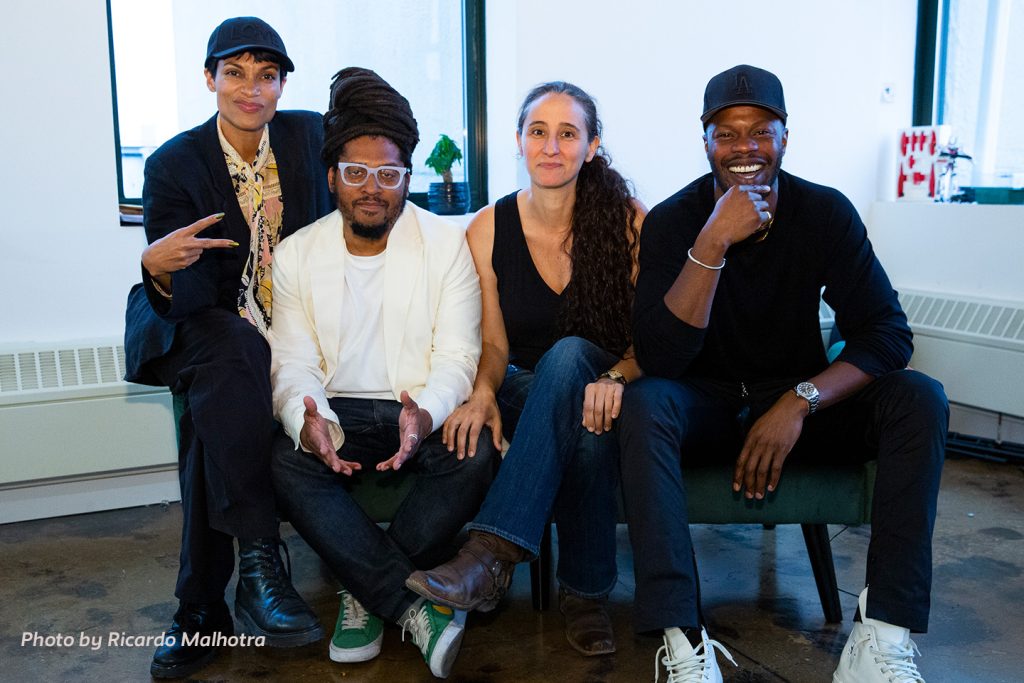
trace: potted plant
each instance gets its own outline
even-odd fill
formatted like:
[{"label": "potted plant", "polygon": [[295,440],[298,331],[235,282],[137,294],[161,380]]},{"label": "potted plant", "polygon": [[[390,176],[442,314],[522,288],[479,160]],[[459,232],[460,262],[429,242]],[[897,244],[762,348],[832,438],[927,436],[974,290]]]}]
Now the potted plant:
[{"label": "potted plant", "polygon": [[461,162],[462,152],[454,141],[447,134],[442,134],[425,162],[426,166],[430,168],[442,177],[442,182],[431,182],[428,193],[428,207],[431,212],[441,215],[465,214],[468,210],[470,205],[470,194],[468,182],[454,182],[451,170],[454,163]]}]

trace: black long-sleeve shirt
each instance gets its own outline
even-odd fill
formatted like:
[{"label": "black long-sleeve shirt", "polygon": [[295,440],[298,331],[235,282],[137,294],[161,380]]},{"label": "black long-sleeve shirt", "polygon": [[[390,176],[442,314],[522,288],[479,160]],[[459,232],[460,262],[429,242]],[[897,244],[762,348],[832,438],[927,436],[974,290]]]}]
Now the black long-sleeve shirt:
[{"label": "black long-sleeve shirt", "polygon": [[828,365],[821,340],[818,310],[821,295],[836,312],[836,324],[847,343],[839,358],[875,377],[906,366],[912,351],[912,334],[895,292],[873,251],[862,222],[849,200],[838,191],[781,172],[775,220],[766,239],[759,243],[749,240],[731,247],[715,293],[708,327],[702,330],[677,319],[662,300],[687,261],[687,253],[715,207],[714,180],[708,173],[653,208],[645,219],[641,238],[640,267],[634,310],[634,342],[638,360],[646,374],[671,378],[698,377],[755,383],[786,379],[799,381],[816,375]]}]

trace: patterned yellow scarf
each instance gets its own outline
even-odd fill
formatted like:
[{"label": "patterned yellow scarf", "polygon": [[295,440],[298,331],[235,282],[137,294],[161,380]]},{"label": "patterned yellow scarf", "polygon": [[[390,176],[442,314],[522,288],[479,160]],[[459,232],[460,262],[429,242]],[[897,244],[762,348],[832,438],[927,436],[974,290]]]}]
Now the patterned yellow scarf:
[{"label": "patterned yellow scarf", "polygon": [[238,300],[239,314],[248,320],[265,336],[270,325],[272,309],[272,289],[271,270],[273,251],[278,241],[283,217],[283,202],[275,157],[269,143],[269,127],[265,127],[253,165],[246,163],[224,136],[218,124],[218,132],[228,169],[240,208],[249,223],[251,233],[249,255],[242,274]]}]

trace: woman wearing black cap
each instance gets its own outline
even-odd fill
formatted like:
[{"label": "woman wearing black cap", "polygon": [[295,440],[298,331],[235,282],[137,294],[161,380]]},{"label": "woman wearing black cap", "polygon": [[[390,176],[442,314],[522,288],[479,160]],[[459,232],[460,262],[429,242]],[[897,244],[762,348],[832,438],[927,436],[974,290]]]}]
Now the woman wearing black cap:
[{"label": "woman wearing black cap", "polygon": [[483,303],[483,353],[472,397],[446,421],[444,436],[448,447],[461,455],[474,452],[481,427],[490,426],[497,447],[503,432],[512,442],[482,509],[470,526],[472,537],[455,559],[429,572],[415,572],[406,585],[432,600],[461,609],[491,610],[507,589],[515,563],[537,556],[542,536],[552,516],[558,528],[560,601],[570,644],[584,655],[608,654],[616,649],[604,602],[616,583],[615,542],[618,445],[612,422],[618,415],[624,383],[641,376],[631,351],[630,321],[639,227],[646,212],[600,146],[601,127],[594,100],[578,87],[561,81],[538,85],[527,96],[519,112],[517,142],[531,180],[529,188],[512,193],[482,210],[469,226],[468,237],[481,280]]},{"label": "woman wearing black cap", "polygon": [[286,647],[306,644],[323,638],[323,627],[292,586],[279,555],[278,523],[270,474],[270,445],[275,430],[270,400],[270,351],[265,336],[271,320],[271,261],[277,241],[333,210],[319,153],[322,139],[321,117],[313,112],[277,112],[277,103],[293,65],[277,32],[257,17],[239,17],[224,21],[210,36],[205,65],[206,86],[217,95],[218,112],[205,123],[166,142],[146,162],[143,201],[147,246],[142,255],[143,281],[129,293],[125,340],[127,381],[170,387],[185,407],[180,416],[179,463],[183,521],[181,556],[175,595],[181,601],[163,645],[156,650],[150,670],[154,677],[183,677],[197,671],[216,656],[218,646],[195,636],[233,635],[236,626],[223,594],[234,570],[234,539],[238,539],[239,577],[233,614],[239,629],[267,645]]}]

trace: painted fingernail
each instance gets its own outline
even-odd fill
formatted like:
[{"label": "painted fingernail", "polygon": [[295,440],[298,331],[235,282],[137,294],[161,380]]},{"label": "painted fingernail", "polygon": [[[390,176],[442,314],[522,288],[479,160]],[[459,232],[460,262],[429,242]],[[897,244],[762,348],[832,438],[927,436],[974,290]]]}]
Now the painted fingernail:
[{"label": "painted fingernail", "polygon": [[241,245],[239,243],[235,241],[231,241],[230,243],[232,247],[237,247]]},{"label": "painted fingernail", "polygon": [[220,212],[216,214],[215,213],[214,217],[216,220],[220,220],[225,216],[225,212]]}]

